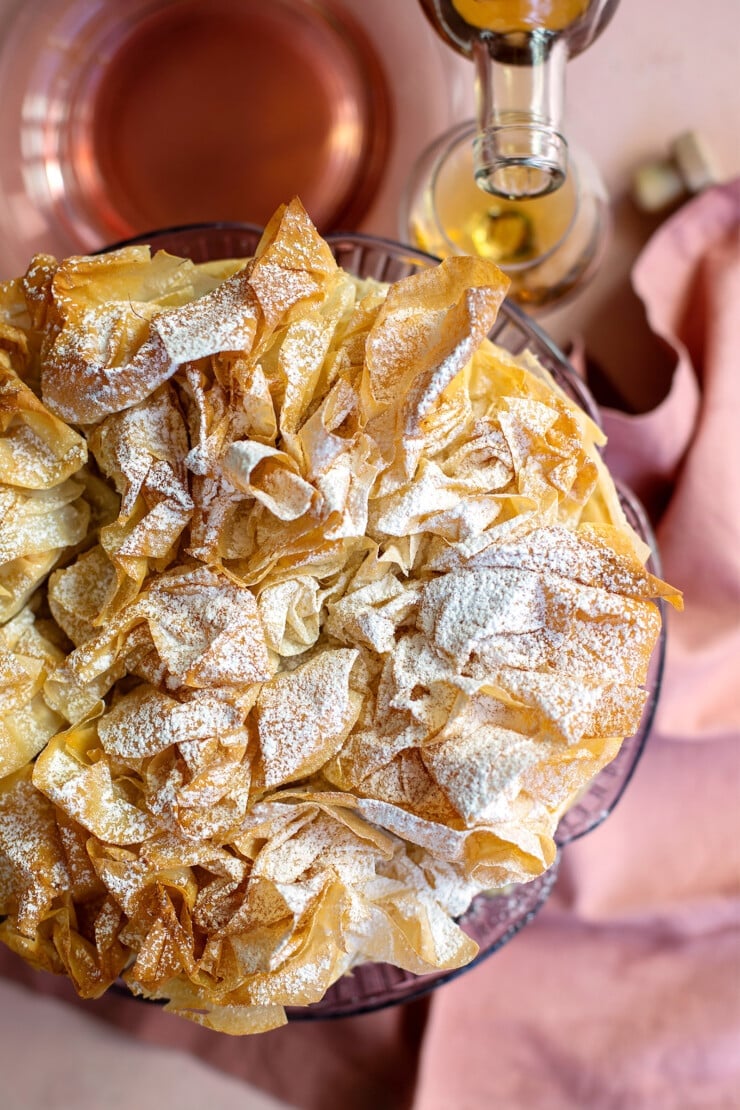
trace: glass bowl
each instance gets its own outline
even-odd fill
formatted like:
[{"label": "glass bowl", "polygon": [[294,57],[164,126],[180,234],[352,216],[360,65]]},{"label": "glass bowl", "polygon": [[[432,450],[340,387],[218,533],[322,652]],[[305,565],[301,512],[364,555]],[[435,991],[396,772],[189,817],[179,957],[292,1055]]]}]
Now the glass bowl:
[{"label": "glass bowl", "polygon": [[[646,685],[648,694],[639,730],[624,741],[616,758],[597,775],[591,784],[561,820],[555,836],[559,854],[550,869],[534,881],[476,897],[458,923],[480,946],[476,959],[463,968],[418,976],[386,964],[363,964],[337,982],[317,1004],[287,1010],[291,1022],[346,1017],[413,1000],[469,970],[504,945],[529,923],[546,901],[556,881],[560,854],[566,845],[590,832],[608,817],[620,799],[638,763],[649,734],[659,694],[665,650],[665,625],[653,655]],[[220,223],[172,228],[141,235],[105,249],[143,243],[199,262],[253,255],[263,230],[248,224]],[[588,390],[566,358],[544,332],[508,299],[502,306],[490,338],[515,355],[527,347],[543,363],[566,394],[599,424],[599,411]],[[325,236],[340,266],[356,275],[391,282],[439,262],[437,258],[392,241],[354,233],[338,233]],[[649,566],[653,573],[661,572],[655,542],[645,511],[631,490],[618,486],[621,505],[631,525],[652,550]]]}]

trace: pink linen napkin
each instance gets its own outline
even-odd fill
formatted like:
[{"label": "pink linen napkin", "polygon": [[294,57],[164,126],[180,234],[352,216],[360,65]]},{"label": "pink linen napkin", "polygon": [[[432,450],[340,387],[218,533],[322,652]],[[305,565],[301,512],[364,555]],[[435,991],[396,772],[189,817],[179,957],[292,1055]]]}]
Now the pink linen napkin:
[{"label": "pink linen napkin", "polygon": [[[668,661],[656,730],[623,801],[603,827],[567,849],[555,894],[540,918],[500,952],[423,1003],[340,1022],[291,1026],[256,1038],[229,1039],[186,1024],[147,1005],[113,997],[76,1005],[142,1040],[179,1049],[245,1081],[304,1110],[401,1110],[567,1110],[716,1110],[740,1106],[740,711],[740,318],[734,306],[740,303],[740,182],[711,191],[683,209],[658,232],[635,268],[634,280],[653,328],[675,351],[676,367],[670,393],[655,411],[635,417],[606,413],[610,463],[646,499],[668,483],[673,493],[657,526],[666,577],[686,592],[687,613],[670,619]],[[0,973],[71,1001],[69,984],[30,972],[7,953],[0,953]]]},{"label": "pink linen napkin", "polygon": [[740,670],[740,270],[740,181],[713,190],[684,208],[655,236],[635,266],[632,283],[645,304],[651,328],[676,352],[676,368],[670,392],[661,405],[644,416],[630,417],[606,411],[607,461],[645,499],[659,481],[673,481],[673,493],[657,530],[665,576],[685,591],[686,613],[669,615],[668,686],[659,708],[659,725],[673,738],[704,739],[740,729],[740,699],[736,688]]}]

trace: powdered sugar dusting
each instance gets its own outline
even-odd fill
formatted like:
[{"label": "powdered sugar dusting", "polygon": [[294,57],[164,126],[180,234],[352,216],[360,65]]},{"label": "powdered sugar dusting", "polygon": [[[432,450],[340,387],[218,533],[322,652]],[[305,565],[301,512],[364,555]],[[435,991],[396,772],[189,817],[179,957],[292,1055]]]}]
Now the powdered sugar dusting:
[{"label": "powdered sugar dusting", "polygon": [[[506,289],[497,269],[481,260],[456,258],[388,289],[343,275],[297,201],[271,222],[255,259],[220,273],[137,247],[105,257],[39,263],[26,279],[28,311],[42,332],[43,395],[57,414],[84,427],[91,469],[41,489],[0,488],[0,584],[10,583],[23,561],[65,559],[37,598],[76,645],[30,651],[32,621],[0,662],[0,746],[17,725],[5,703],[47,729],[24,764],[0,782],[0,912],[9,914],[2,934],[38,962],[68,973],[83,993],[98,994],[123,973],[136,992],[169,999],[176,1011],[228,1032],[257,1031],[280,1022],[284,1006],[316,1002],[337,978],[368,959],[392,962],[415,973],[462,966],[476,950],[454,920],[481,888],[526,881],[551,865],[558,817],[639,719],[645,670],[660,623],[653,597],[672,593],[643,569],[637,546],[608,506],[616,501],[586,425],[545,381],[483,341]],[[84,439],[57,419],[57,454],[32,422],[0,439],[0,463],[14,451],[19,473],[71,463]],[[115,486],[109,512],[101,513],[94,491]]]}]

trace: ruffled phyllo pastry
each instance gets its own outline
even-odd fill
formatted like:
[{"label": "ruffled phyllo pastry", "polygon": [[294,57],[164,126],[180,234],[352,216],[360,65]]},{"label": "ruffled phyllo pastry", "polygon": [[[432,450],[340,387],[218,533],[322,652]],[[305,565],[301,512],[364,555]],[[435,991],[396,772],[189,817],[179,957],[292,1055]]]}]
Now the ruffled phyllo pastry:
[{"label": "ruffled phyllo pastry", "polygon": [[[24,381],[33,355],[28,333],[21,325],[27,318],[10,310],[16,289],[15,283],[0,290],[0,621],[7,620],[19,611],[65,550],[83,541],[88,531],[90,510],[83,496],[85,485],[78,475],[87,458],[87,447],[84,437],[51,412]],[[3,319],[3,307],[7,316],[19,322],[11,323]]]},{"label": "ruffled phyllo pastry", "polygon": [[0,664],[0,939],[35,966],[68,975],[82,996],[98,996],[115,980],[197,1022],[232,1033],[263,1031],[285,1021],[285,1007],[311,1004],[362,961],[388,961],[419,974],[469,963],[477,948],[456,922],[477,892],[533,879],[552,864],[558,819],[640,725],[649,660],[660,630],[659,597],[680,605],[679,594],[645,570],[647,550],[628,525],[599,452],[603,434],[527,353],[516,358],[486,340],[507,289],[502,272],[485,261],[457,257],[389,286],[342,272],[297,201],[276,213],[253,258],[202,266],[137,246],[94,258],[37,259],[24,280],[6,287],[2,345],[2,620]]}]

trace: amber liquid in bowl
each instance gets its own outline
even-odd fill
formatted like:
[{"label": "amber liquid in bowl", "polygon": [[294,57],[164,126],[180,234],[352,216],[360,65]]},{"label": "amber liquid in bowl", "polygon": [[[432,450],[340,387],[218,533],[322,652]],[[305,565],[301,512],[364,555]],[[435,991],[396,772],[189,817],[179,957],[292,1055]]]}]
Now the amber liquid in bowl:
[{"label": "amber liquid in bowl", "polygon": [[[355,79],[339,45],[323,23],[301,18],[285,4],[188,0],[165,7],[139,22],[115,50],[104,67],[92,107],[91,154],[109,203],[129,226],[136,229],[226,217],[266,222],[279,200],[299,193],[320,225],[334,222],[337,185],[347,187],[363,141],[359,107],[345,87]],[[325,188],[327,172],[332,174],[333,188]]]},{"label": "amber liquid in bowl", "polygon": [[[287,33],[281,12],[248,4],[241,10],[228,4],[187,3],[163,10],[141,23],[115,52],[103,74],[93,108],[92,144],[95,160],[111,203],[132,225],[160,226],[164,221],[186,222],[231,213],[260,220],[269,217],[269,195],[291,195],[299,181],[315,176],[315,163],[322,157],[333,116],[331,80]],[[280,51],[282,80],[266,119],[259,95],[272,82],[276,49]],[[279,138],[288,127],[292,137],[289,149]],[[253,172],[255,157],[260,159],[260,174]],[[252,21],[259,19],[256,37]]]}]

